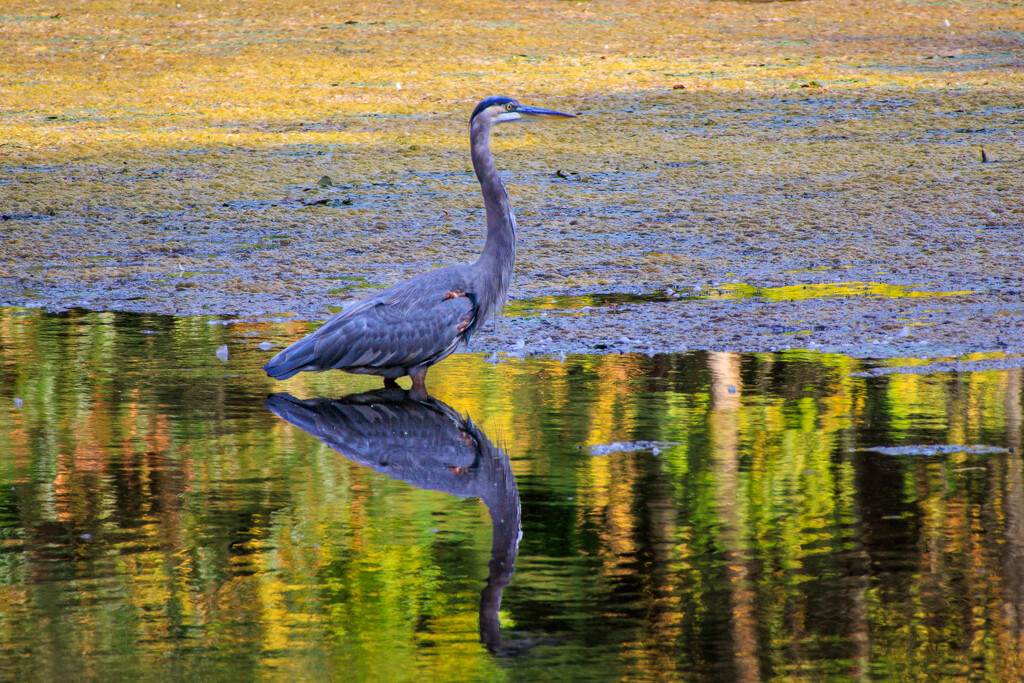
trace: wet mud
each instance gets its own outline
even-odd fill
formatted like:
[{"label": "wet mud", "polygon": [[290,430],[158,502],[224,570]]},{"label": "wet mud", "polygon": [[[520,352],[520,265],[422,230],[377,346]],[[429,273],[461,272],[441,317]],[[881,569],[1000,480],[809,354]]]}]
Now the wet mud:
[{"label": "wet mud", "polygon": [[492,144],[518,217],[518,260],[506,314],[479,333],[471,350],[526,354],[812,349],[868,357],[950,357],[975,352],[1024,353],[1021,238],[1024,233],[1024,107],[1021,50],[1024,5],[1002,2],[662,3],[628,7],[596,2],[521,2],[490,8],[448,3],[320,5],[225,2],[212,9],[157,7],[121,12],[100,3],[49,15],[17,1],[0,18],[8,77],[0,87],[0,304],[57,310],[85,308],[279,321],[285,331],[301,332],[355,298],[432,267],[474,259],[483,243],[483,210],[468,158],[466,118],[480,96],[505,92],[529,104],[579,112],[577,121],[500,128]]}]

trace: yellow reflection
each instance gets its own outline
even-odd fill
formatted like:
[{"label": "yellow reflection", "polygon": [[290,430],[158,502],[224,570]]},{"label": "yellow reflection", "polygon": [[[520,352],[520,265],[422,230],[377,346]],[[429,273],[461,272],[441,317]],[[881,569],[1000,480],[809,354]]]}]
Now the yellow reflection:
[{"label": "yellow reflection", "polygon": [[[614,660],[627,677],[672,679],[680,657],[699,664],[701,644],[679,637],[727,621],[728,653],[742,677],[753,679],[804,661],[823,678],[837,675],[839,658],[853,657],[856,670],[902,677],[912,671],[983,671],[989,678],[1011,680],[1021,672],[1022,583],[1016,566],[1024,496],[1019,454],[903,458],[861,453],[856,448],[886,442],[1000,443],[1020,449],[1021,370],[853,377],[864,364],[842,356],[788,352],[782,354],[570,357],[491,364],[476,354],[455,355],[431,370],[434,393],[506,446],[515,472],[529,482],[528,556],[512,583],[506,608],[522,628],[533,628],[532,591],[547,591],[573,605],[607,600],[593,625],[619,609],[616,590],[627,590],[630,616]],[[378,386],[380,380],[327,372],[273,384],[260,373],[262,354],[232,356],[240,363],[227,369],[213,355],[233,330],[194,320],[165,321],[155,335],[140,335],[135,317],[0,316],[0,347],[18,362],[3,379],[24,405],[0,410],[0,474],[15,488],[3,490],[5,563],[0,566],[0,631],[7,642],[76,642],[88,653],[120,647],[145,670],[155,670],[177,641],[165,634],[194,633],[201,649],[235,651],[256,645],[260,670],[328,671],[387,663],[389,674],[452,677],[464,669],[483,679],[499,673],[473,630],[480,584],[487,575],[488,522],[484,508],[417,493],[345,459],[258,410],[267,391],[336,396]],[[656,455],[651,451],[591,457],[585,446],[641,438],[678,443]],[[66,619],[37,627],[37,607],[55,599]],[[289,654],[311,648],[326,659],[314,665]],[[61,603],[69,586],[90,600]],[[874,500],[877,489],[895,492],[896,502]],[[288,334],[303,334],[303,324],[285,323]],[[143,371],[130,369],[137,358],[148,359]],[[400,643],[384,654],[379,643]]]},{"label": "yellow reflection", "polygon": [[724,283],[704,291],[704,297],[714,300],[725,300],[745,298],[762,298],[772,301],[796,301],[827,297],[909,298],[962,296],[972,294],[972,291],[926,291],[900,285],[866,282],[838,282],[787,286],[764,288],[742,283]]}]

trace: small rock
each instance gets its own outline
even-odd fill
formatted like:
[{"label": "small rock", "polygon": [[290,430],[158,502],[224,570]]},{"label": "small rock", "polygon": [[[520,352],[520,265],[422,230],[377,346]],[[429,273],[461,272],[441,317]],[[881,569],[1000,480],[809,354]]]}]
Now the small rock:
[{"label": "small rock", "polygon": [[324,174],[317,182],[317,186],[321,188],[325,188],[329,187],[333,185],[332,179],[328,176]]},{"label": "small rock", "polygon": [[850,453],[858,450],[878,453],[890,456],[926,456],[930,457],[960,453],[979,454],[993,454],[1009,452],[1005,447],[981,445],[927,444],[921,445],[914,444],[901,446],[880,446],[857,449],[849,449]]},{"label": "small rock", "polygon": [[594,456],[605,456],[613,453],[638,451],[652,449],[650,450],[658,449],[658,453],[653,453],[656,455],[661,452],[661,448],[668,446],[679,445],[678,442],[658,442],[642,440],[633,442],[615,442],[608,444],[593,445],[589,447],[590,454]]},{"label": "small rock", "polygon": [[227,362],[229,354],[228,347],[225,343],[217,349],[216,353],[216,357],[223,362]]},{"label": "small rock", "polygon": [[522,338],[515,343],[513,348],[516,350],[521,350],[525,348],[525,342]]},{"label": "small rock", "polygon": [[258,347],[263,350],[269,350],[273,348],[274,346],[273,344],[267,341],[266,341],[259,343]]},{"label": "small rock", "polygon": [[13,400],[13,404],[15,409],[20,409],[23,405],[23,401],[24,400],[19,397],[15,397]]}]

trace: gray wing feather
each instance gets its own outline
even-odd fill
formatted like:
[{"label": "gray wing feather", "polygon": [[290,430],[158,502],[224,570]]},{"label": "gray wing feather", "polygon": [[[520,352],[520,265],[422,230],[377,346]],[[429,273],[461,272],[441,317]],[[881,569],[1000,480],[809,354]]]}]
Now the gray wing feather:
[{"label": "gray wing feather", "polygon": [[365,301],[326,324],[316,334],[314,355],[320,368],[413,366],[431,361],[447,351],[460,341],[462,333],[475,316],[476,308],[468,297],[444,298],[445,293],[426,292],[414,302],[408,297]]},{"label": "gray wing feather", "polygon": [[446,357],[462,341],[471,335],[481,314],[478,302],[473,295],[446,298],[455,289],[471,293],[473,277],[469,266],[453,266],[422,274],[348,306],[317,330],[280,352],[263,367],[267,374],[278,379],[285,379],[305,370],[346,369],[359,372],[376,372],[393,377],[400,376],[401,370],[434,363]]}]

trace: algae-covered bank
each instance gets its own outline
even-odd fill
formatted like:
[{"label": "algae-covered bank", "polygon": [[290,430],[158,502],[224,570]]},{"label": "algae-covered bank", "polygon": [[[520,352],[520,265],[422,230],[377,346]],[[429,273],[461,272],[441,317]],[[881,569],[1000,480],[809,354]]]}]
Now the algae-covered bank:
[{"label": "algae-covered bank", "polygon": [[307,321],[322,319],[345,301],[435,265],[473,259],[482,243],[482,207],[468,157],[465,120],[477,100],[492,93],[581,114],[572,124],[500,131],[492,143],[519,217],[519,255],[507,314],[478,337],[477,348],[524,352],[822,349],[862,356],[953,356],[973,351],[1024,352],[1021,258],[1024,135],[1024,3],[1003,1],[613,2],[323,2],[37,3],[12,0],[0,14],[0,304]]}]

